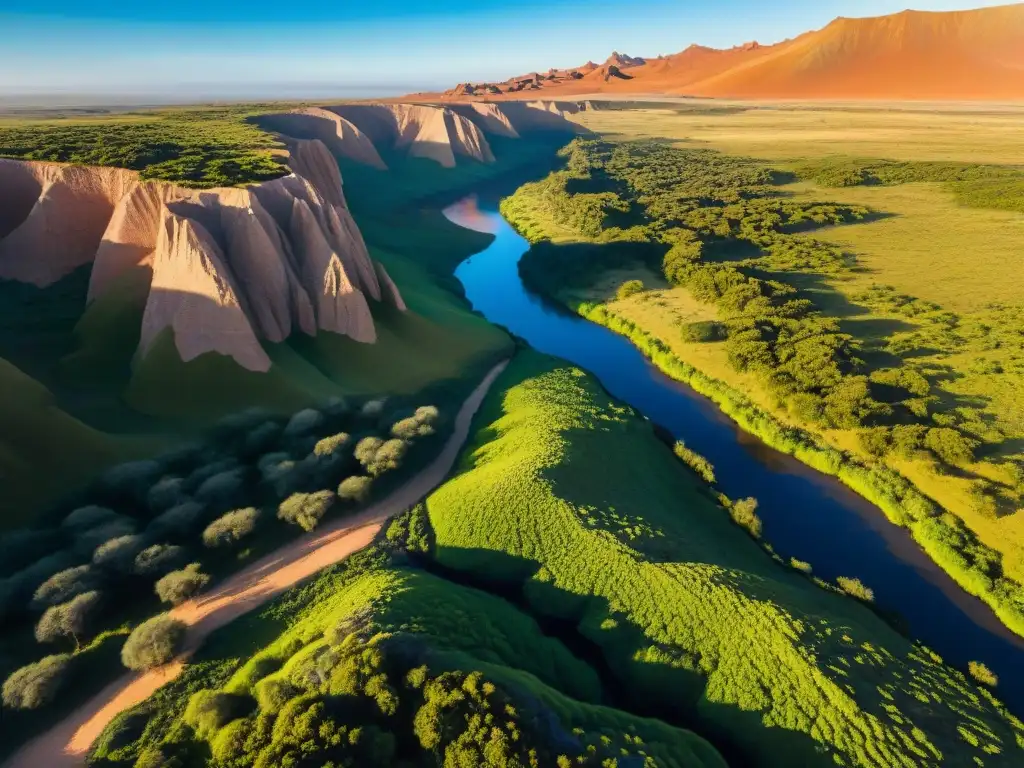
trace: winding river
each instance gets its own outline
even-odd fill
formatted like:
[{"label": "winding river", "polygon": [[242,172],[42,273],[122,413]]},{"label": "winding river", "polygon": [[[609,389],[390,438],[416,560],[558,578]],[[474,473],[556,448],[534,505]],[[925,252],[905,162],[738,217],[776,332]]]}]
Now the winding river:
[{"label": "winding river", "polygon": [[945,660],[965,670],[968,660],[984,661],[1000,678],[997,694],[1019,713],[1024,710],[1024,640],[1007,629],[984,603],[965,592],[918,547],[907,531],[890,523],[880,510],[836,480],[774,450],[741,429],[706,398],[657,370],[627,338],[572,314],[527,291],[519,277],[518,262],[529,246],[497,212],[498,197],[482,193],[465,198],[444,211],[450,220],[465,227],[494,234],[495,240],[487,249],[466,259],[455,271],[472,306],[492,322],[508,329],[537,349],[579,365],[597,376],[607,391],[670,432],[713,462],[722,492],[733,498],[756,497],[765,538],[785,560],[792,556],[811,563],[815,574],[829,581],[839,576],[856,576],[873,589],[878,607],[902,615],[910,634],[941,654]]}]

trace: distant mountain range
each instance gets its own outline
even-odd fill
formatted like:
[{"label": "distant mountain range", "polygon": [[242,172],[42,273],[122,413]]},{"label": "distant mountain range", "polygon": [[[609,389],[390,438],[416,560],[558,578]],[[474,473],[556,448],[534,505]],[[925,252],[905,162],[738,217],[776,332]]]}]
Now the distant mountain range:
[{"label": "distant mountain range", "polygon": [[452,100],[535,98],[543,91],[544,98],[599,94],[652,94],[753,99],[791,98],[830,99],[1024,100],[1024,3],[966,11],[950,12],[908,11],[874,18],[838,18],[824,28],[771,46],[749,43],[724,50],[693,45],[674,55],[640,59],[615,52],[601,65],[590,62],[580,67],[523,75],[498,83],[464,83],[436,97]]}]

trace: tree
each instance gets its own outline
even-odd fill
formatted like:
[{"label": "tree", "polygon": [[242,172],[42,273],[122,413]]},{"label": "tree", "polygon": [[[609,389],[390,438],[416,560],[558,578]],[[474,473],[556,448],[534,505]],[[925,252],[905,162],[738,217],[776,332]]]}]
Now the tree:
[{"label": "tree", "polygon": [[210,582],[210,576],[201,572],[199,563],[192,563],[182,569],[173,571],[164,576],[155,583],[155,592],[161,601],[175,606],[184,602],[205,587]]},{"label": "tree", "polygon": [[616,292],[616,299],[623,300],[640,293],[644,291],[644,285],[642,281],[637,279],[632,279],[624,282],[619,286]]},{"label": "tree", "polygon": [[971,676],[979,682],[990,687],[996,687],[998,683],[998,676],[984,664],[976,661],[970,661],[968,665],[968,669]]},{"label": "tree", "polygon": [[260,510],[253,508],[246,508],[228,512],[214,521],[203,531],[202,539],[205,546],[212,548],[232,545],[252,533],[255,529],[260,518]]},{"label": "tree", "polygon": [[184,500],[184,480],[179,477],[164,477],[151,487],[147,495],[147,503],[150,509],[157,512],[169,509]]},{"label": "tree", "polygon": [[185,501],[171,508],[154,518],[147,528],[147,534],[154,536],[183,536],[193,530],[205,510],[203,505],[193,501]]},{"label": "tree", "polygon": [[295,493],[280,504],[278,511],[278,518],[290,523],[297,525],[307,532],[313,530],[334,504],[336,497],[332,491],[321,491],[313,493]]},{"label": "tree", "polygon": [[413,416],[398,421],[391,427],[391,434],[395,437],[406,441],[433,434],[435,430],[434,425],[438,418],[439,412],[435,406],[422,406],[417,408]]},{"label": "tree", "polygon": [[739,500],[733,503],[730,509],[730,515],[736,524],[744,528],[755,538],[760,538],[762,530],[762,523],[756,512],[758,505],[757,499],[752,498],[748,498]]},{"label": "tree", "polygon": [[325,457],[334,455],[343,449],[347,446],[351,438],[348,433],[342,432],[324,438],[318,441],[314,448],[314,454],[319,457]]},{"label": "tree", "polygon": [[134,567],[137,574],[142,575],[150,575],[163,574],[171,570],[183,559],[185,552],[182,547],[168,544],[155,544],[141,551],[137,556],[134,562]]},{"label": "tree", "polygon": [[36,611],[63,603],[80,594],[93,590],[98,582],[97,575],[89,564],[61,570],[46,580],[35,590],[31,605]]},{"label": "tree", "polygon": [[95,549],[92,558],[93,565],[124,573],[130,573],[133,569],[135,559],[140,551],[145,547],[145,538],[139,535],[130,534],[108,540]]},{"label": "tree", "polygon": [[61,524],[62,527],[78,530],[90,529],[102,524],[110,522],[122,517],[111,509],[94,505],[78,508],[65,517]]},{"label": "tree", "polygon": [[49,703],[57,694],[65,681],[72,656],[65,654],[47,656],[37,662],[26,665],[12,673],[3,684],[2,697],[4,706],[13,709],[36,709]]},{"label": "tree", "polygon": [[393,439],[385,441],[376,437],[366,437],[356,445],[355,456],[366,469],[369,474],[375,477],[399,467],[408,447],[405,441],[398,439]]},{"label": "tree", "polygon": [[212,504],[227,504],[237,501],[244,487],[244,469],[237,468],[218,473],[207,479],[199,486],[195,493],[196,500]]},{"label": "tree", "polygon": [[862,583],[860,579],[840,576],[836,580],[838,585],[843,591],[852,596],[865,602],[872,602],[874,599],[874,591]]},{"label": "tree", "polygon": [[51,643],[66,637],[72,638],[77,651],[80,647],[80,638],[87,633],[90,624],[101,602],[101,592],[91,591],[79,595],[64,603],[48,608],[38,622],[35,629],[35,637],[38,642]]},{"label": "tree", "polygon": [[290,437],[295,437],[307,434],[315,429],[323,423],[324,419],[323,415],[318,411],[314,409],[305,409],[294,414],[288,422],[284,429],[285,436]]},{"label": "tree", "polygon": [[338,488],[337,494],[342,500],[358,503],[362,503],[368,498],[373,482],[372,478],[364,476],[351,476],[342,481]]},{"label": "tree", "polygon": [[127,668],[138,671],[143,671],[163,665],[172,660],[180,651],[184,642],[186,627],[184,623],[166,614],[161,614],[144,622],[134,629],[123,646],[121,654],[122,662]]}]

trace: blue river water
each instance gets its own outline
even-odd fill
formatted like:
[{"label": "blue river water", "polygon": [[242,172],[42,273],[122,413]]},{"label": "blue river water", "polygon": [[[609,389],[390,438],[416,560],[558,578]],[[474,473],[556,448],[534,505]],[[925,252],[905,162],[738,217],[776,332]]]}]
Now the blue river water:
[{"label": "blue river water", "polygon": [[458,225],[494,234],[495,240],[487,249],[466,259],[455,271],[472,306],[490,321],[504,327],[540,351],[562,358],[593,373],[608,391],[709,459],[714,465],[720,489],[731,498],[756,497],[765,539],[785,559],[792,557],[811,563],[816,576],[832,581],[839,576],[855,576],[873,589],[878,607],[901,615],[910,634],[963,670],[971,659],[986,663],[1000,678],[997,694],[1017,712],[1024,712],[1024,640],[1005,627],[984,603],[965,592],[921,550],[906,531],[890,523],[877,508],[839,482],[771,448],[738,427],[709,400],[657,370],[637,348],[624,337],[570,313],[527,290],[519,277],[518,262],[529,246],[497,212],[497,199],[481,195],[465,198],[445,210],[445,215]]}]

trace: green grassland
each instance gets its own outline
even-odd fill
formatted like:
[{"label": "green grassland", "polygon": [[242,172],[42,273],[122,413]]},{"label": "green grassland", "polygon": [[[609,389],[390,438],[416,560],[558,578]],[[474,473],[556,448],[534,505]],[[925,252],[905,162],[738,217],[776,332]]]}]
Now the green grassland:
[{"label": "green grassland", "polygon": [[634,755],[645,765],[694,768],[726,765],[710,746],[692,733],[602,705],[603,688],[595,673],[555,639],[544,635],[535,621],[504,600],[409,566],[401,548],[389,541],[319,575],[310,585],[290,592],[262,611],[237,621],[214,636],[183,676],[113,722],[95,747],[89,763],[94,766],[133,766],[158,756],[184,768],[204,765],[517,766],[610,765]]},{"label": "green grassland", "polygon": [[475,442],[467,448],[458,474],[428,498],[427,508],[436,543],[432,554],[440,564],[484,581],[520,588],[530,611],[574,623],[578,634],[594,646],[637,705],[649,705],[674,722],[684,722],[757,765],[846,765],[850,766],[1013,765],[1021,760],[1022,726],[988,695],[928,651],[909,642],[856,600],[818,587],[806,575],[773,561],[655,436],[649,424],[613,401],[583,372],[534,353],[520,353],[504,373],[481,408]]},{"label": "green grassland", "polygon": [[[771,163],[668,141],[598,142],[566,154],[566,168],[539,184],[527,185],[503,203],[503,212],[530,240],[564,244],[536,247],[523,261],[523,273],[537,285],[626,333],[688,381],[695,365],[704,390],[735,417],[776,446],[840,477],[914,531],[917,540],[968,590],[984,598],[1011,627],[1022,630],[1020,581],[1024,573],[1023,482],[1019,405],[1013,396],[1024,374],[1016,284],[1004,277],[1018,259],[1012,230],[1020,225],[1012,186],[1024,173],[1011,166],[932,161],[862,161],[833,157]],[[608,279],[609,270],[624,280],[639,276],[654,290],[619,299]],[[958,185],[972,183],[987,188],[974,210],[955,203]],[[968,239],[996,221],[1001,226],[971,250]],[[895,213],[870,203],[899,199],[903,207]],[[954,311],[936,300],[959,292]],[[895,230],[909,246],[903,250],[886,238]],[[885,282],[890,272],[902,278],[901,291]],[[956,280],[974,262],[972,280]],[[917,273],[922,292],[908,292]],[[920,265],[913,261],[928,249],[931,256]],[[993,202],[989,192],[1011,189]],[[984,302],[986,292],[1003,301]]]}]

